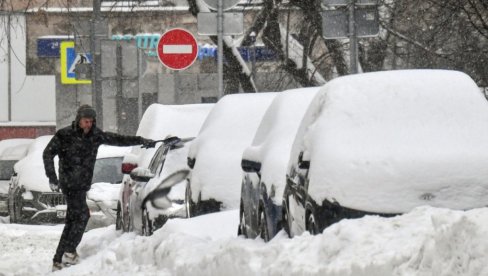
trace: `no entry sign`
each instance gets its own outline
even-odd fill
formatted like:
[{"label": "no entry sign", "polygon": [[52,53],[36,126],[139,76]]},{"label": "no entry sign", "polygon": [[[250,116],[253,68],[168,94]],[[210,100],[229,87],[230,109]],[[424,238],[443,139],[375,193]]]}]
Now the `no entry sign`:
[{"label": "no entry sign", "polygon": [[172,29],[164,33],[159,40],[157,52],[160,61],[167,67],[174,70],[182,70],[187,68],[193,64],[198,54],[198,46],[195,37],[191,33],[186,30],[177,28],[178,29]]}]

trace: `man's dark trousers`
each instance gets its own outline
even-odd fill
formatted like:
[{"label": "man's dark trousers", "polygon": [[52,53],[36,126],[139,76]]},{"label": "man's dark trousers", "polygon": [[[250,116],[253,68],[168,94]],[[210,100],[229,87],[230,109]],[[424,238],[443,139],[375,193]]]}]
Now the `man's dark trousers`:
[{"label": "man's dark trousers", "polygon": [[66,252],[72,253],[76,252],[76,248],[80,242],[84,233],[88,221],[90,217],[89,209],[86,202],[86,191],[67,191],[65,194],[67,205],[67,211],[64,228],[53,260],[55,262],[61,262],[63,254]]}]

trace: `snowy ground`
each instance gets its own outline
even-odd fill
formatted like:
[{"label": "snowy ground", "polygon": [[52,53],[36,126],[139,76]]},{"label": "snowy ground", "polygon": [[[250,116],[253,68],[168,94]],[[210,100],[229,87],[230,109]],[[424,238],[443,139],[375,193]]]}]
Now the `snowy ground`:
[{"label": "snowy ground", "polygon": [[[189,219],[174,219],[150,237],[141,237],[130,233],[122,234],[112,226],[91,230],[86,233],[78,249],[83,261],[79,264],[51,275],[267,275],[450,275],[488,275],[488,207],[464,212],[426,207],[420,207],[405,215],[392,218],[370,217],[354,220],[344,220],[326,229],[323,234],[315,236],[306,234],[289,240],[282,231],[268,245],[259,239],[249,240],[236,236],[238,217],[238,211],[231,211]],[[63,225],[49,226],[9,225],[6,218],[2,218],[0,226],[0,275],[50,275],[52,257]]]}]

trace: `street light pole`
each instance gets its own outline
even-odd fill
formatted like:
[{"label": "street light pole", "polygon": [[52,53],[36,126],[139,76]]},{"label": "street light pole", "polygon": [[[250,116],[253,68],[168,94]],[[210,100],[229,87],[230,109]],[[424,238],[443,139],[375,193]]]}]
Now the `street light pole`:
[{"label": "street light pole", "polygon": [[223,0],[218,0],[217,28],[218,42],[218,91],[219,99],[223,97],[224,93],[223,76]]},{"label": "street light pole", "polygon": [[357,64],[357,37],[355,19],[355,11],[356,3],[355,5],[356,0],[352,0],[350,1],[349,10],[349,27],[350,49],[350,74],[356,74],[358,71]]},{"label": "street light pole", "polygon": [[256,34],[253,30],[249,35],[252,41],[252,49],[251,66],[251,76],[254,81],[256,72],[255,71],[256,55],[255,45],[256,39]]}]

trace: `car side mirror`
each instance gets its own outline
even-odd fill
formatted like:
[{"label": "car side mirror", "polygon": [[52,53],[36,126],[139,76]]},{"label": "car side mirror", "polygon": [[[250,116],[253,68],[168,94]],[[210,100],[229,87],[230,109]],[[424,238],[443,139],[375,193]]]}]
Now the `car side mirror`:
[{"label": "car side mirror", "polygon": [[302,152],[304,151],[300,152],[298,159],[298,167],[301,169],[309,169],[310,165],[310,161],[308,160],[304,160],[304,152]]},{"label": "car side mirror", "polygon": [[180,170],[175,172],[168,176],[160,182],[157,187],[153,190],[143,199],[141,207],[142,209],[149,200],[153,206],[158,209],[166,209],[171,207],[171,201],[168,197],[172,187],[177,184],[185,180],[189,174],[189,170]]},{"label": "car side mirror", "polygon": [[155,176],[149,169],[145,168],[138,167],[138,168],[133,169],[130,174],[130,177],[134,180],[140,182],[147,182],[152,178]]},{"label": "car side mirror", "polygon": [[252,161],[243,159],[241,162],[241,168],[242,168],[244,172],[251,173],[259,173],[261,168],[261,163],[259,162]]},{"label": "car side mirror", "polygon": [[196,160],[197,159],[193,158],[187,157],[187,164],[191,170],[192,168],[193,170]]}]

